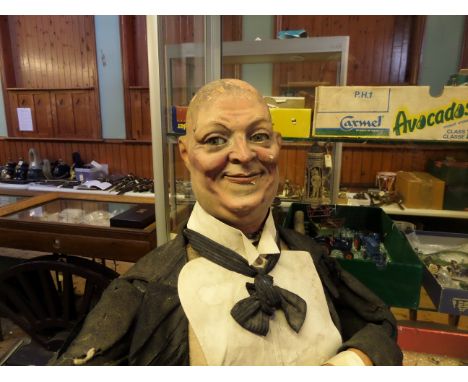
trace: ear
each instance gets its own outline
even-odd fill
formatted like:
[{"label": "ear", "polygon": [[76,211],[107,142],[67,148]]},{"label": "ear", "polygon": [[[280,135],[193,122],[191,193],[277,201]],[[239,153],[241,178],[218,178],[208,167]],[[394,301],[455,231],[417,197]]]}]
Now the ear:
[{"label": "ear", "polygon": [[282,145],[282,137],[280,133],[275,131],[275,136],[276,142],[278,145],[280,149]]},{"label": "ear", "polygon": [[183,137],[179,137],[178,142],[179,152],[183,161],[188,170],[189,168],[188,148],[187,136],[181,136]]}]

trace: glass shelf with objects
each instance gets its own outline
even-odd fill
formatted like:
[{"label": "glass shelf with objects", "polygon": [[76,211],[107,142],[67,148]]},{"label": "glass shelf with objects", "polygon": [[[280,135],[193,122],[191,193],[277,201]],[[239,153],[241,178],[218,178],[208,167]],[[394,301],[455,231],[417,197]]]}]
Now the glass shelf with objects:
[{"label": "glass shelf with objects", "polygon": [[341,143],[328,140],[318,141],[310,136],[314,103],[315,87],[323,85],[346,85],[349,42],[348,36],[301,38],[284,40],[276,39],[257,41],[222,41],[220,16],[188,16],[193,26],[193,35],[190,41],[174,43],[177,32],[169,26],[170,18],[163,16],[148,16],[148,50],[151,69],[157,62],[159,74],[150,70],[150,87],[152,115],[157,116],[156,125],[153,129],[153,154],[155,166],[155,190],[157,216],[166,216],[166,227],[158,223],[158,245],[167,241],[188,216],[194,199],[191,191],[189,175],[180,157],[177,145],[178,137],[184,134],[186,109],[191,98],[198,89],[206,83],[219,78],[239,78],[247,81],[261,91],[272,110],[274,128],[282,134],[284,143],[280,159],[281,186],[278,195],[284,201],[300,200],[304,192],[308,151],[315,145],[319,147],[323,160],[326,156],[330,161],[321,160],[320,169],[329,184],[327,197],[331,201],[336,200],[338,193],[341,156]]}]

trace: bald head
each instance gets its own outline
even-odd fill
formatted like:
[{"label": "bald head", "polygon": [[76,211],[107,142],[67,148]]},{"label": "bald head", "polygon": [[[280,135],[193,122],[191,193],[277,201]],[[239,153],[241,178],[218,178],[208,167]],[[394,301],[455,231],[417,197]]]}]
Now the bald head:
[{"label": "bald head", "polygon": [[264,105],[267,110],[268,107],[259,91],[248,83],[244,81],[236,79],[220,79],[209,83],[200,88],[190,102],[187,113],[186,128],[186,133],[191,134],[196,128],[196,123],[198,114],[203,107],[213,102],[223,96],[227,95],[239,97],[249,97]]}]

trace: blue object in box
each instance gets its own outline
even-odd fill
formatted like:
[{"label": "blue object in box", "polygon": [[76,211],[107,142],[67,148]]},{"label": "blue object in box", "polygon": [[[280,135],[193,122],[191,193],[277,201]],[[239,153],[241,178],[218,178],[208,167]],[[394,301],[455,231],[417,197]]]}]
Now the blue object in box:
[{"label": "blue object in box", "polygon": [[303,29],[298,29],[300,30],[293,30],[279,31],[278,34],[278,39],[283,39],[300,38],[304,38],[308,36],[307,31]]}]

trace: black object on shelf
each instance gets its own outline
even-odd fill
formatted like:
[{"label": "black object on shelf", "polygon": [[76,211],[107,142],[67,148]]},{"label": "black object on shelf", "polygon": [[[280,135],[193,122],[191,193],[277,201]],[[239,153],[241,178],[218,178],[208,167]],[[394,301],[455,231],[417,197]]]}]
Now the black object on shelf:
[{"label": "black object on shelf", "polygon": [[133,228],[138,228],[142,229],[146,227],[155,221],[155,209],[154,205],[150,204],[139,204],[132,208],[115,216],[110,219],[110,227]]}]

